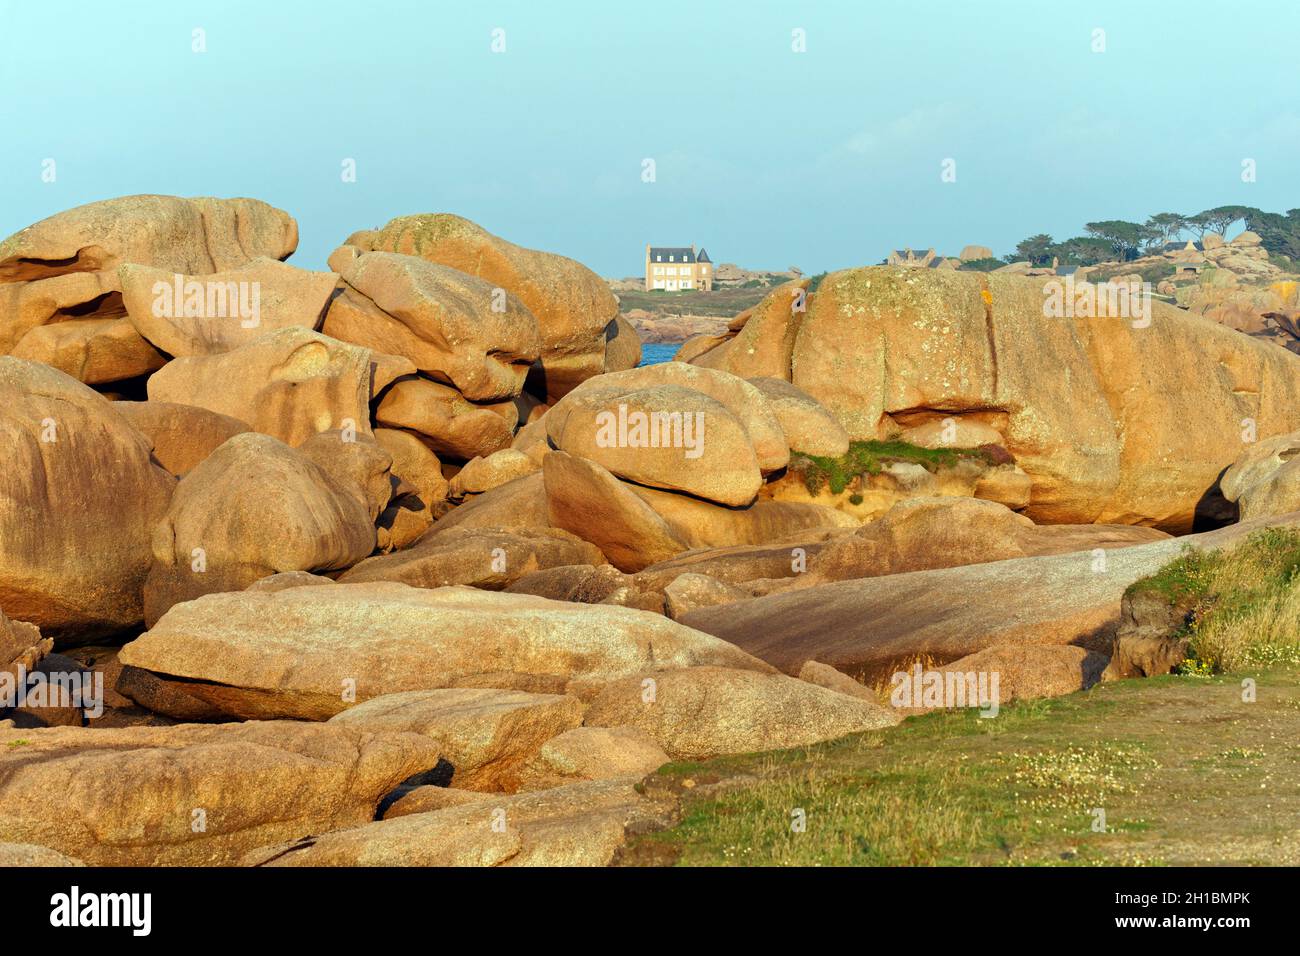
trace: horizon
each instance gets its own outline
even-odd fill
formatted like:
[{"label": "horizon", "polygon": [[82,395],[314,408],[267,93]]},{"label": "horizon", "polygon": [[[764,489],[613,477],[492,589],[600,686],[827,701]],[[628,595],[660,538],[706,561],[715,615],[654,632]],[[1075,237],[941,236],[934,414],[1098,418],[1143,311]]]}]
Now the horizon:
[{"label": "horizon", "polygon": [[[127,11],[92,9],[72,20],[49,8],[11,10],[5,66],[11,89],[39,74],[42,94],[6,104],[2,235],[86,202],[138,193],[256,197],[291,213],[301,228],[293,264],[318,270],[347,235],[406,214],[436,211],[460,214],[516,244],[565,254],[612,279],[638,274],[645,243],[704,246],[715,261],[763,271],[799,267],[806,275],[880,262],[891,249],[909,246],[955,256],[965,244],[989,246],[1000,257],[1032,234],[1080,236],[1085,222],[1242,204],[1280,213],[1299,204],[1284,185],[1300,171],[1300,115],[1289,102],[1289,37],[1300,24],[1300,10],[1275,2],[1173,15],[1106,2],[1075,10],[1004,2],[995,26],[983,10],[933,4],[923,19],[901,8],[826,4],[809,11],[774,3],[700,7],[670,1],[652,22],[585,2],[546,12],[513,2],[471,11],[397,3],[386,16],[352,17],[349,12],[233,3],[221,11],[192,11],[151,0]],[[80,112],[77,124],[59,124],[91,88],[121,110]],[[44,67],[42,39],[58,36],[63,59],[57,72]],[[682,96],[661,101],[659,77],[682,76]],[[1047,195],[1049,211],[1033,214],[1023,207],[1034,194]],[[56,161],[56,181],[40,181],[47,159]],[[645,159],[655,160],[655,182],[641,181]],[[1241,181],[1245,159],[1255,161],[1256,181]],[[356,182],[343,182],[340,169],[355,159]],[[956,181],[941,181],[947,159],[955,160]],[[193,53],[194,29],[202,29],[205,52]],[[1093,52],[1096,28],[1104,30],[1104,52]]]}]

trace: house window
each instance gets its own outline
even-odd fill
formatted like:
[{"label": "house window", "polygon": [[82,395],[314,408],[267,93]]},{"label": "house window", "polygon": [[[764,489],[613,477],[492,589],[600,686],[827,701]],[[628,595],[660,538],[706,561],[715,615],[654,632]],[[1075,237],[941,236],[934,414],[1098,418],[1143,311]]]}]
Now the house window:
[{"label": "house window", "polygon": [[653,286],[656,289],[664,289],[665,284],[663,279],[655,279]]},{"label": "house window", "polygon": [[701,272],[703,275],[707,275],[708,271],[708,267],[709,266],[705,265],[701,267]]},{"label": "house window", "polygon": [[662,255],[657,255],[655,261],[660,262],[662,262]]},{"label": "house window", "polygon": [[654,266],[653,269],[653,274],[660,275],[664,274],[664,266]]}]

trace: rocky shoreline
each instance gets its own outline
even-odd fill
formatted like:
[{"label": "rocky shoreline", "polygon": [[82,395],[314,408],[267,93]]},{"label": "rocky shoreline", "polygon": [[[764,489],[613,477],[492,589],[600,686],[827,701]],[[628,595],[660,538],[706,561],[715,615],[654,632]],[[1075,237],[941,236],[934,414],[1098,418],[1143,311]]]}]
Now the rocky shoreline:
[{"label": "rocky shoreline", "polygon": [[[603,865],[615,861],[628,834],[673,823],[677,804],[638,782],[667,763],[801,746],[886,727],[952,702],[890,701],[890,677],[917,667],[945,675],[997,675],[997,703],[1061,695],[1107,680],[1167,673],[1182,662],[1175,621],[1157,634],[1130,589],[1191,547],[1227,549],[1262,529],[1300,527],[1300,356],[1161,301],[1144,324],[1125,314],[1052,315],[1043,277],[870,266],[783,283],[734,318],[628,316],[602,279],[571,258],[521,247],[449,213],[404,216],[344,238],[321,273],[285,264],[299,240],[293,216],[257,200],[131,196],[63,211],[0,242],[0,428],[10,461],[0,478],[0,683],[0,859],[12,865]],[[683,341],[675,361],[641,367],[642,342]],[[22,697],[38,683],[78,694]]]}]

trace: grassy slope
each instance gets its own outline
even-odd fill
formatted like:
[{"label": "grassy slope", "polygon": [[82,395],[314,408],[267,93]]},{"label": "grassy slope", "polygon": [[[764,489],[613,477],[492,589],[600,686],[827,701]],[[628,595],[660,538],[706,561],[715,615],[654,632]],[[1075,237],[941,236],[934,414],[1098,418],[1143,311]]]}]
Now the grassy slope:
[{"label": "grassy slope", "polygon": [[774,286],[753,288],[729,288],[706,292],[697,290],[685,291],[623,291],[615,293],[622,312],[640,309],[659,315],[682,314],[730,318],[761,301]]},{"label": "grassy slope", "polygon": [[[641,836],[628,848],[624,862],[698,865],[1115,864],[1300,864],[1300,668],[1287,666],[1256,675],[1258,699],[1242,702],[1241,675],[1205,677],[1175,676],[1101,684],[1089,692],[1004,707],[997,718],[983,719],[970,712],[936,713],[910,719],[897,727],[802,749],[667,766],[645,784],[681,795],[685,813],[672,830]],[[1104,807],[1109,833],[1093,832],[1091,809]],[[796,807],[806,813],[806,831],[794,832],[790,823]]]},{"label": "grassy slope", "polygon": [[1128,592],[1145,592],[1190,611],[1192,620],[1179,632],[1190,638],[1192,661],[1211,671],[1232,671],[1268,665],[1300,665],[1300,533],[1293,529],[1273,528],[1258,531],[1233,549],[1209,551],[1190,550],[1149,577],[1134,583]]}]

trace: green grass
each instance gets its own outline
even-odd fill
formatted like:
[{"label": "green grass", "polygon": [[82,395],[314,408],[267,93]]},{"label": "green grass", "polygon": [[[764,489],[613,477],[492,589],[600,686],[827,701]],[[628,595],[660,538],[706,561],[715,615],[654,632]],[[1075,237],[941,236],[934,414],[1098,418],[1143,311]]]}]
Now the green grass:
[{"label": "green grass", "polygon": [[963,458],[975,459],[990,464],[999,464],[1011,461],[1009,454],[997,447],[928,449],[898,440],[853,441],[846,455],[837,458],[812,455],[792,450],[790,469],[801,476],[810,493],[815,494],[828,487],[832,494],[840,494],[862,476],[878,474],[891,462],[907,462],[919,464],[932,472],[953,467]]},{"label": "green grass", "polygon": [[[1203,680],[1174,676],[1105,683],[1088,692],[1004,706],[996,718],[981,718],[970,712],[942,712],[913,717],[896,727],[806,748],[667,765],[645,782],[646,789],[672,793],[682,801],[683,815],[675,828],[639,836],[623,855],[623,862],[689,865],[995,865],[1292,864],[1300,862],[1300,832],[1295,829],[1294,804],[1300,782],[1300,669],[1257,672],[1258,697],[1245,703],[1238,680],[1221,675]],[[1105,830],[1096,829],[1098,808],[1105,813]],[[801,810],[804,829],[792,826]]]},{"label": "green grass", "polygon": [[1000,259],[993,257],[965,261],[958,267],[959,271],[991,272],[1008,264]]},{"label": "green grass", "polygon": [[1156,595],[1171,605],[1197,601],[1204,595],[1209,585],[1211,568],[1220,561],[1219,552],[1196,549],[1187,547],[1181,556],[1167,564],[1154,574],[1133,583],[1127,590],[1129,594],[1148,593]]},{"label": "green grass", "polygon": [[748,280],[741,284],[739,288],[750,289],[769,289],[787,282],[792,281],[790,277],[776,274],[765,274],[758,278]]},{"label": "green grass", "polygon": [[1143,282],[1148,282],[1154,285],[1174,275],[1176,270],[1173,262],[1157,262],[1149,264],[1138,265],[1133,262],[1109,263],[1100,266],[1088,274],[1087,281],[1094,283],[1102,283],[1116,277],[1137,274]]},{"label": "green grass", "polygon": [[761,301],[772,290],[770,285],[754,288],[727,288],[710,291],[694,290],[678,291],[656,290],[644,290],[622,291],[615,293],[622,312],[638,309],[655,314],[686,314],[730,318]]},{"label": "green grass", "polygon": [[1277,664],[1300,664],[1300,529],[1270,528],[1255,532],[1234,548],[1212,551],[1189,549],[1151,576],[1136,582],[1127,589],[1130,594],[1147,592],[1191,612],[1179,635],[1190,638],[1189,672],[1230,672],[1255,666]]},{"label": "green grass", "polygon": [[1285,272],[1294,274],[1300,271],[1300,262],[1280,253],[1270,252],[1268,255],[1268,261]]}]

